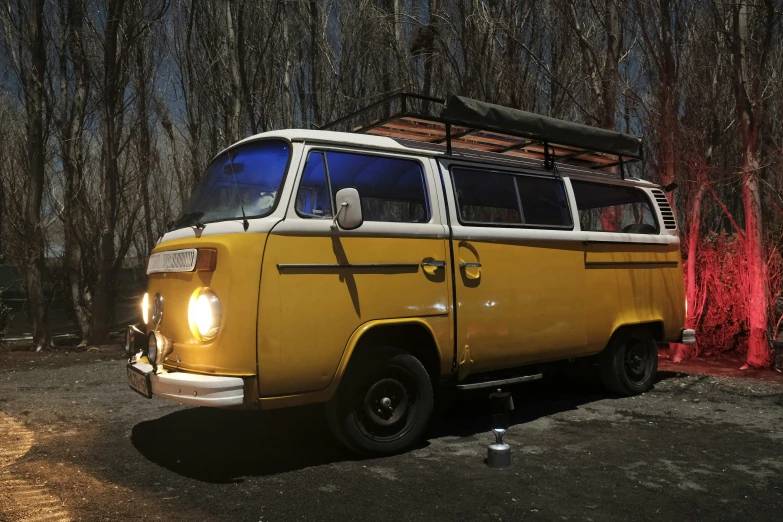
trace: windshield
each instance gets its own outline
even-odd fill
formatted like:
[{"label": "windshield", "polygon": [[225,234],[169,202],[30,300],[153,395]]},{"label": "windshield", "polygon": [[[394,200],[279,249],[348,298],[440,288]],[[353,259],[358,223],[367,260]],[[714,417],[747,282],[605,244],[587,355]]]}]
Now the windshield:
[{"label": "windshield", "polygon": [[276,206],[288,163],[290,148],[286,142],[277,140],[263,140],[240,145],[220,154],[207,168],[199,184],[184,207],[182,213],[170,228],[174,229],[196,224],[227,220],[242,219],[243,206],[246,218],[261,217],[270,214]]}]

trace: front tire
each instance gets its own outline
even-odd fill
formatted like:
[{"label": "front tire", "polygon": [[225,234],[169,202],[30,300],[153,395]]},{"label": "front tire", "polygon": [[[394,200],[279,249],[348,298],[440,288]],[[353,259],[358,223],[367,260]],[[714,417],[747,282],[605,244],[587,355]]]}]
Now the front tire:
[{"label": "front tire", "polygon": [[621,330],[612,339],[607,347],[599,355],[599,368],[602,381],[604,385],[608,390],[621,395],[630,396],[641,394],[651,389],[657,375],[658,357],[657,345],[653,336],[649,329],[643,328],[635,328]]},{"label": "front tire", "polygon": [[378,456],[398,453],[411,447],[423,436],[431,418],[434,401],[433,390],[429,375],[420,361],[408,353],[395,348],[378,348],[369,350],[351,363],[334,398],[326,406],[328,423],[338,440],[357,453],[368,456]]}]

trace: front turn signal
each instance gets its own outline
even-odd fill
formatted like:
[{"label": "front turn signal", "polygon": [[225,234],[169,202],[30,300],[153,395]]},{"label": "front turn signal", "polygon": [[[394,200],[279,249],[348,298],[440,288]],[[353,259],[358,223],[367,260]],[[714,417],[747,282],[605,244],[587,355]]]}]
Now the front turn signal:
[{"label": "front turn signal", "polygon": [[195,271],[202,271],[211,272],[216,269],[217,259],[217,250],[209,248],[199,248],[197,252],[197,258],[195,267]]}]

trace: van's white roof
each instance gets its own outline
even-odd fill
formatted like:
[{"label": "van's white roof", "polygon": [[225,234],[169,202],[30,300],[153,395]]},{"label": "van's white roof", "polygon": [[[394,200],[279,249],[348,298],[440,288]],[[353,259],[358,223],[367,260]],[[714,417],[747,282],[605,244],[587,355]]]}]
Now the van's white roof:
[{"label": "van's white roof", "polygon": [[[404,146],[392,138],[365,134],[331,131],[300,129],[284,129],[257,134],[244,139],[237,143],[241,143],[261,138],[270,138],[274,137],[283,138],[293,141],[315,141],[349,145],[359,145],[387,149],[395,149],[407,151],[416,150],[412,148]],[[433,151],[427,151],[422,149],[421,151],[431,155]]]},{"label": "van's white roof", "polygon": [[[250,136],[236,143],[232,146],[262,138],[281,138],[293,141],[307,141],[332,143],[338,145],[359,146],[432,156],[440,156],[445,155],[445,151],[422,147],[413,147],[389,137],[357,133],[302,129],[285,129],[266,132]],[[557,163],[557,168],[564,175],[572,175],[606,179],[606,181],[627,182],[652,186],[659,186],[648,181],[637,178],[627,178],[622,181],[604,173],[600,173],[577,166]],[[479,153],[466,150],[465,156],[474,159],[479,159],[488,163],[508,164],[510,158],[506,157],[495,158],[492,153]],[[521,158],[514,158],[511,162],[539,169],[542,165],[534,161]],[[462,149],[455,149],[462,155]],[[415,143],[410,140],[405,143]]]}]

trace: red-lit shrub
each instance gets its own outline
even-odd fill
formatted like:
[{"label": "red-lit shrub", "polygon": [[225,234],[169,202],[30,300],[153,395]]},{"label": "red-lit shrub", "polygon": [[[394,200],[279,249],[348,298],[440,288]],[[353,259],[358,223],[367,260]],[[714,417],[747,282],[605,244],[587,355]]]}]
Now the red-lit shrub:
[{"label": "red-lit shrub", "polygon": [[[710,233],[699,242],[696,265],[698,294],[696,303],[689,303],[689,315],[692,315],[698,335],[698,343],[694,348],[684,354],[687,358],[731,352],[747,353],[748,325],[747,309],[749,296],[747,283],[746,260],[742,238],[734,234],[720,234]],[[770,279],[770,304],[776,303],[780,294],[781,272],[783,265],[780,253],[777,249],[772,249],[768,258],[768,275]],[[774,305],[770,309],[774,311]]]}]

